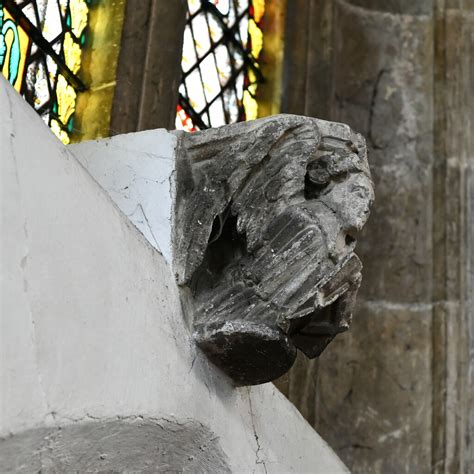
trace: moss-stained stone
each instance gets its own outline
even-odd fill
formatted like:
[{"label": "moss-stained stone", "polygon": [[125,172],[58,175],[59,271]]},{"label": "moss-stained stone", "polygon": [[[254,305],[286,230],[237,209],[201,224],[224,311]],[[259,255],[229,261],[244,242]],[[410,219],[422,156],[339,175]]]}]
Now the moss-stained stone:
[{"label": "moss-stained stone", "polygon": [[116,71],[120,48],[125,6],[125,0],[117,0],[110,2],[99,2],[90,9],[89,20],[89,29],[87,43],[83,55],[80,75],[87,86],[87,90],[78,96],[77,109],[75,116],[75,132],[72,137],[72,142],[79,142],[108,136],[111,117],[112,105],[116,83]]}]

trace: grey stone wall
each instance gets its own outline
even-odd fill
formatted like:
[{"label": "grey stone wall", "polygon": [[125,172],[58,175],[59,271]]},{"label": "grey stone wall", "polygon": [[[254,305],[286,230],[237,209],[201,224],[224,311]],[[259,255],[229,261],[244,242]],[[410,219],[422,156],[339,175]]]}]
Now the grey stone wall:
[{"label": "grey stone wall", "polygon": [[351,331],[338,337],[316,364],[300,361],[278,384],[354,472],[469,472],[472,467],[472,349],[472,238],[472,182],[474,102],[471,95],[474,85],[472,50],[474,45],[474,2],[353,0],[297,0],[295,5],[304,15],[288,14],[283,112],[304,114],[347,123],[368,138],[369,160],[375,183],[377,199],[369,223],[358,239],[365,274]]}]

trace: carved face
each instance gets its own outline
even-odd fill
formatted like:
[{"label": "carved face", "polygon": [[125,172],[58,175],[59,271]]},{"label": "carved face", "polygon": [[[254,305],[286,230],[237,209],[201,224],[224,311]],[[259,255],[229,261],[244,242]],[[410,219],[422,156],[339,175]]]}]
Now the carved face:
[{"label": "carved face", "polygon": [[370,179],[365,174],[359,173],[354,173],[347,176],[343,181],[336,184],[328,193],[321,196],[320,199],[324,203],[331,209],[335,211],[340,221],[342,229],[347,232],[352,232],[361,230],[368,218],[371,205],[374,199],[373,186]]},{"label": "carved face", "polygon": [[186,136],[184,142],[189,156],[178,172],[178,181],[188,182],[187,188],[178,193],[177,241],[181,244],[177,252],[183,259],[176,265],[182,285],[191,289],[191,301],[184,306],[191,308],[195,339],[202,349],[239,384],[263,383],[279,376],[292,366],[298,348],[310,357],[318,356],[334,336],[349,327],[352,307],[360,280],[361,263],[353,252],[355,244],[354,233],[364,226],[373,197],[373,189],[368,170],[363,141],[347,127],[297,116],[278,116],[267,119]]}]

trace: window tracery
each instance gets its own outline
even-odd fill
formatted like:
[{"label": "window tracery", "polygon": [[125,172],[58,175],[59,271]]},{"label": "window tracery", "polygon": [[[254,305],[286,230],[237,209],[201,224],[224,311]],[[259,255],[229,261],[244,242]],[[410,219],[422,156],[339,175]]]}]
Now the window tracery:
[{"label": "window tracery", "polygon": [[74,127],[73,119],[78,92],[85,90],[85,86],[77,75],[81,65],[81,54],[85,43],[89,9],[89,0],[0,0],[0,69],[5,77],[36,111],[63,143],[69,143]]},{"label": "window tracery", "polygon": [[258,110],[256,95],[258,84],[263,81],[259,60],[263,44],[263,37],[261,26],[265,8],[265,0],[188,0],[187,20],[184,35],[182,63],[182,79],[179,91],[179,101],[176,122],[177,129],[192,131],[257,118]]}]

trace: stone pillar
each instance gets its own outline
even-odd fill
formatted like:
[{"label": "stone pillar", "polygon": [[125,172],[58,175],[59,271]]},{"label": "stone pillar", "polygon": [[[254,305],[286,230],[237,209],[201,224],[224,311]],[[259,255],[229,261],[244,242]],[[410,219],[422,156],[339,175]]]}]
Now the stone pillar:
[{"label": "stone pillar", "polygon": [[434,13],[435,26],[434,139],[433,203],[434,207],[433,240],[434,283],[433,288],[433,367],[434,385],[433,426],[433,468],[438,472],[472,472],[474,468],[474,397],[473,373],[474,367],[474,310],[473,306],[474,290],[472,275],[474,228],[474,212],[472,206],[473,186],[472,172],[474,161],[474,99],[472,95],[474,88],[474,1],[445,0],[436,2]]},{"label": "stone pillar", "polygon": [[[473,402],[472,396],[473,346],[472,281],[473,201],[472,166],[474,156],[473,95],[474,2],[450,1],[300,0],[303,16],[288,16],[284,112],[299,113],[347,123],[366,137],[377,198],[369,224],[361,235],[359,246],[365,271],[351,332],[338,337],[319,360],[318,367],[299,361],[280,385],[354,472],[468,472],[472,470]],[[296,80],[303,96],[291,92]]]}]

